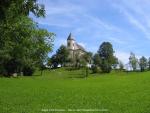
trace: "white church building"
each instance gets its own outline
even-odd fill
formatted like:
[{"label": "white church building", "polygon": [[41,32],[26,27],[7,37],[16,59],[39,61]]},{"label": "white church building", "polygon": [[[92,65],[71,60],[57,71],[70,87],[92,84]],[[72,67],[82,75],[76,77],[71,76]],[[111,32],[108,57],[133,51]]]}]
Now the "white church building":
[{"label": "white church building", "polygon": [[71,33],[70,33],[67,39],[67,47],[69,51],[70,55],[69,57],[73,59],[73,57],[74,59],[76,55],[80,57],[82,55],[86,53],[85,49],[75,41],[75,40]]}]

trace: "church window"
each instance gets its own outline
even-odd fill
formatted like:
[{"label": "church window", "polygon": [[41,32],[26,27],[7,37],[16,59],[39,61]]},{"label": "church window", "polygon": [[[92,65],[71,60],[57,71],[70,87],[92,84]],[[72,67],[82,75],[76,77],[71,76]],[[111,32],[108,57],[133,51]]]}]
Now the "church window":
[{"label": "church window", "polygon": [[70,46],[70,43],[68,41],[68,46]]}]

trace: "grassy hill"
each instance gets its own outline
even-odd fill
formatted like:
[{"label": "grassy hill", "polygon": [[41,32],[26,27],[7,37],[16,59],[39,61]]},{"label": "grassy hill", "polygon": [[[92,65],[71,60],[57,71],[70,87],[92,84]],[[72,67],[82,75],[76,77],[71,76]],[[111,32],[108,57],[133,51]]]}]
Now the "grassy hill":
[{"label": "grassy hill", "polygon": [[[6,78],[0,78],[0,112],[3,113],[44,113],[43,109],[64,109],[68,110],[69,109],[101,109],[101,110],[105,109],[107,111],[100,111],[100,113],[150,113],[150,72],[137,73],[133,73],[113,72],[110,74],[91,74],[87,79],[83,78],[83,70],[75,71],[67,71],[63,69],[58,69],[60,70],[45,71],[42,77],[37,73],[31,77]],[[49,113],[61,113],[59,112],[46,112]],[[72,113],[76,113],[78,112],[70,112]],[[94,111],[89,113],[95,113]],[[63,112],[67,113],[67,111]],[[78,113],[83,113],[83,112]]]}]

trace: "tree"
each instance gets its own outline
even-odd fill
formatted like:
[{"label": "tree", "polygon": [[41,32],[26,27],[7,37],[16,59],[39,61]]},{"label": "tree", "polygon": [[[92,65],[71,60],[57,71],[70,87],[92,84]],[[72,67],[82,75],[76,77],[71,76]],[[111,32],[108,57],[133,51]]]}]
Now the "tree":
[{"label": "tree", "polygon": [[56,52],[57,61],[60,65],[61,63],[61,66],[65,66],[65,65],[68,61],[69,52],[66,46],[62,45],[60,47]]},{"label": "tree", "polygon": [[92,56],[93,56],[92,52],[85,52],[87,53],[83,54],[83,60],[84,58],[87,64],[91,64],[92,60]]},{"label": "tree", "polygon": [[122,61],[119,61],[119,69],[122,70],[124,69],[124,65]]},{"label": "tree", "polygon": [[55,53],[53,56],[52,54],[51,60],[52,68],[57,68],[59,64],[57,57],[57,55]]},{"label": "tree", "polygon": [[[8,31],[8,33],[4,34],[5,39],[6,39],[4,43],[3,43],[4,45],[0,51],[2,54],[0,55],[1,61],[2,59],[1,65],[3,65],[4,66],[7,73],[6,74],[10,75],[13,73],[20,73],[24,67],[38,67],[41,62],[44,62],[45,58],[46,59],[48,52],[52,50],[52,38],[53,34],[52,34],[47,31],[46,30],[37,28],[35,24],[29,19],[25,17],[20,17],[21,21],[15,23],[17,24],[13,27],[17,30],[12,31]],[[14,62],[15,65],[13,65],[14,68],[13,71],[9,70],[11,69],[6,67],[13,66],[8,62]],[[7,30],[5,31],[7,32]],[[16,63],[17,62],[19,63]]]},{"label": "tree", "polygon": [[98,53],[101,59],[102,59],[101,68],[103,72],[109,73],[111,71],[111,67],[114,62],[114,58],[113,53],[114,53],[112,45],[110,42],[103,42],[100,46],[100,47],[98,51]]},{"label": "tree", "polygon": [[134,72],[137,68],[138,59],[136,58],[135,54],[131,52],[130,55],[129,59],[129,63],[130,63],[133,69]]},{"label": "tree", "polygon": [[85,52],[87,53],[83,54],[82,59],[83,62],[81,62],[82,67],[86,68],[85,69],[85,77],[88,77],[89,73],[89,66],[88,68],[89,64],[93,63],[92,62],[92,56],[93,56],[92,52]]},{"label": "tree", "polygon": [[52,59],[50,58],[47,59],[47,64],[48,68],[51,68],[52,66]]},{"label": "tree", "polygon": [[52,50],[53,43],[52,45],[54,34],[47,31],[48,30],[40,29],[38,26],[30,17],[29,19],[29,14],[30,12],[34,13],[36,17],[43,16],[45,15],[44,6],[41,5],[36,2],[36,0],[5,0],[1,2],[0,3],[0,35],[0,68],[0,73],[8,75],[12,75],[14,73],[19,73],[25,70],[30,68],[33,70],[32,68],[37,67],[46,60],[48,52]]},{"label": "tree", "polygon": [[93,57],[92,61],[93,59],[92,71],[93,73],[97,73],[100,72],[101,59],[98,53],[97,53],[96,54],[95,53]]},{"label": "tree", "polygon": [[96,53],[93,57],[93,64],[96,66],[100,66],[102,61],[98,53]]},{"label": "tree", "polygon": [[118,58],[115,56],[114,55],[114,59],[112,67],[113,65],[113,69],[116,69],[118,64],[119,64]]},{"label": "tree", "polygon": [[143,56],[142,56],[139,61],[140,69],[141,67],[141,72],[143,72],[147,67],[147,59]]},{"label": "tree", "polygon": [[[7,16],[8,16],[8,12],[7,11],[12,8],[12,13],[14,18],[15,17],[21,15],[23,15],[28,16],[31,11],[36,17],[42,17],[40,16],[44,17],[45,16],[45,12],[44,5],[38,3],[37,0],[3,0],[1,1],[0,2],[0,20],[6,20]],[[14,8],[11,7],[14,6]]]},{"label": "tree", "polygon": [[150,70],[150,56],[148,59],[148,70]]}]

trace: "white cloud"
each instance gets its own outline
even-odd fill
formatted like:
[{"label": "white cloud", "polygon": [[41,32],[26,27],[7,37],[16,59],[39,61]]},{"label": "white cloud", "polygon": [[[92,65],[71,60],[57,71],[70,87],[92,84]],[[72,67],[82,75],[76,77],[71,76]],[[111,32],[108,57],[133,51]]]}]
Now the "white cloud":
[{"label": "white cloud", "polygon": [[[47,16],[46,14],[46,18],[42,19],[34,19],[37,21],[41,24],[49,25],[50,26],[64,27],[68,28],[67,27],[71,29],[71,27],[74,27],[74,31],[76,31],[77,33],[78,30],[81,31],[85,30],[89,32],[94,28],[96,30],[93,32],[99,32],[104,29],[106,29],[108,31],[113,31],[120,32],[120,28],[117,27],[107,22],[103,21],[98,17],[95,16],[88,12],[88,11],[87,7],[84,7],[81,1],[81,4],[73,4],[72,2],[68,1],[60,1],[55,3],[55,2],[47,0],[41,0],[45,5]],[[87,1],[90,3],[92,2]]]},{"label": "white cloud", "polygon": [[81,6],[74,4],[68,1],[69,2],[65,1],[58,1],[44,0],[40,0],[40,3],[43,3],[45,6],[46,14],[46,18],[34,18],[35,21],[38,21],[38,23],[51,26],[59,27],[70,28],[74,26],[79,19],[80,16],[84,13],[85,13],[85,9]]},{"label": "white cloud", "polygon": [[119,9],[120,13],[121,13],[125,16],[129,23],[131,23],[134,27],[138,29],[142,32],[143,32],[143,33],[147,39],[150,39],[150,32],[149,34],[150,28],[150,19],[149,19],[150,17],[149,12],[148,12],[145,10],[143,10],[145,5],[146,5],[145,0],[141,2],[142,1],[137,0],[139,1],[134,0],[132,1],[125,0],[121,0],[123,1],[119,2],[119,4],[115,3],[113,3],[113,6],[118,9]]},{"label": "white cloud", "polygon": [[147,26],[143,26],[145,25],[143,24],[135,18],[135,17],[125,10],[123,11],[125,12],[123,12],[126,16],[131,24],[135,25],[135,26],[143,32],[148,39],[150,39],[149,35],[150,36],[149,30],[145,27]]}]

